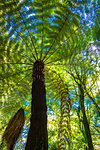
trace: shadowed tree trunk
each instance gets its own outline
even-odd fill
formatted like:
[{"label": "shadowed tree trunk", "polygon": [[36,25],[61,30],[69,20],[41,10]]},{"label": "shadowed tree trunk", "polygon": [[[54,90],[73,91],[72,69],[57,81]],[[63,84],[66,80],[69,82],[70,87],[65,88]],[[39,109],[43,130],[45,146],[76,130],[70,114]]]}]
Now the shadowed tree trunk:
[{"label": "shadowed tree trunk", "polygon": [[27,142],[25,150],[48,150],[48,142],[47,125],[47,114],[46,97],[45,83],[44,78],[44,65],[42,61],[37,61],[34,63],[33,70],[33,75],[32,92],[32,96],[31,111],[30,128],[29,130]]},{"label": "shadowed tree trunk", "polygon": [[86,136],[89,150],[94,150],[93,143],[92,144],[92,139],[91,135],[88,121],[86,116],[84,102],[84,91],[82,86],[80,83],[79,88],[79,97],[80,105],[83,116],[83,122]]}]

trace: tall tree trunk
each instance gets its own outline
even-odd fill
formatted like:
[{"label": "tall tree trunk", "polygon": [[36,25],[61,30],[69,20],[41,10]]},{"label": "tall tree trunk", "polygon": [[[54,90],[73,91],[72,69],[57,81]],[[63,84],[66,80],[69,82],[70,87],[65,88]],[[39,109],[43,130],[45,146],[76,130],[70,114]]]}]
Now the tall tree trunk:
[{"label": "tall tree trunk", "polygon": [[86,116],[84,102],[84,91],[82,86],[80,83],[79,88],[79,98],[81,109],[83,116],[83,122],[86,135],[88,146],[89,150],[94,150],[93,143],[92,144],[92,139],[91,135],[88,121]]},{"label": "tall tree trunk", "polygon": [[37,61],[34,63],[33,70],[33,75],[32,92],[32,99],[31,108],[31,112],[30,127],[28,135],[27,142],[25,150],[48,150],[48,142],[47,125],[47,114],[46,97],[45,83],[44,78],[44,65],[42,61]]}]

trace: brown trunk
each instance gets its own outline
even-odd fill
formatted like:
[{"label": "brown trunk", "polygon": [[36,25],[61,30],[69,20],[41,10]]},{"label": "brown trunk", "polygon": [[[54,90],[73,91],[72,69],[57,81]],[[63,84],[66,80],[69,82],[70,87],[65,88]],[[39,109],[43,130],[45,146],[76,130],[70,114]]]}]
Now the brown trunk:
[{"label": "brown trunk", "polygon": [[48,150],[48,142],[47,125],[47,113],[46,98],[46,94],[44,78],[44,73],[43,75],[44,68],[44,64],[40,61],[36,61],[34,64],[33,71],[33,75],[32,92],[32,96],[31,111],[30,128],[29,130],[27,142],[25,150]]},{"label": "brown trunk", "polygon": [[7,128],[6,128],[2,137],[3,140],[4,138],[4,140],[7,145],[7,150],[13,150],[16,143],[20,135],[24,125],[25,119],[24,113],[24,109],[22,108],[20,108],[16,113],[10,120],[7,126]]},{"label": "brown trunk", "polygon": [[89,150],[94,150],[93,143],[92,144],[92,139],[91,135],[88,121],[86,116],[84,102],[84,91],[82,85],[79,85],[79,91],[80,103],[81,109],[83,116],[83,122],[86,136]]}]

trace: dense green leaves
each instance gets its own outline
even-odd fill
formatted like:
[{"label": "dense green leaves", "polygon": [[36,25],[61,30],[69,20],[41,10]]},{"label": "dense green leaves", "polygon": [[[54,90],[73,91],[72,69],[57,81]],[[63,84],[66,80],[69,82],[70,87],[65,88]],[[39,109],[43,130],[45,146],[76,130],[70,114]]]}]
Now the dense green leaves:
[{"label": "dense green leaves", "polygon": [[[98,6],[99,1],[90,1],[84,2],[67,0],[69,1],[51,0],[50,1],[44,0],[40,1],[36,0],[5,1],[0,2],[0,114],[1,118],[0,122],[1,136],[9,120],[16,110],[23,106],[26,113],[26,124],[24,132],[21,138],[24,139],[25,144],[27,129],[29,126],[31,95],[32,72],[33,68],[33,63],[38,59],[44,60],[45,66],[45,76],[47,92],[48,116],[48,126],[49,148],[50,150],[57,149],[59,145],[66,149],[70,148],[75,149],[85,149],[87,145],[86,136],[82,121],[83,117],[81,111],[78,112],[79,101],[78,88],[78,84],[81,83],[85,93],[85,109],[91,132],[95,149],[99,149],[99,124],[98,120],[99,108],[99,59],[99,53],[95,54],[92,45],[90,41],[94,40],[93,44],[97,44],[95,48],[99,51],[100,47],[99,40],[99,4]],[[19,145],[20,149],[25,148],[24,143],[22,146],[19,141],[15,148],[17,150]],[[70,101],[66,103],[66,95],[68,96]],[[85,83],[82,82],[85,78]],[[69,107],[69,113],[67,110]]]}]

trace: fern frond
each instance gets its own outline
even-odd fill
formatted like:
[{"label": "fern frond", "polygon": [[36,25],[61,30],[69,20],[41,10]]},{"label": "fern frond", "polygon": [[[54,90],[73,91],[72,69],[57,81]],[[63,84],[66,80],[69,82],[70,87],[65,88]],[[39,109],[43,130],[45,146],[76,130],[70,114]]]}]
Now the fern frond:
[{"label": "fern frond", "polygon": [[55,91],[56,95],[54,94],[54,98],[58,100],[59,98],[60,102],[60,119],[58,133],[58,146],[59,150],[62,149],[66,149],[66,145],[68,144],[69,149],[71,146],[71,133],[70,118],[71,102],[70,96],[69,93],[68,84],[64,83],[64,82],[61,76],[60,77],[60,73],[57,73],[55,70],[54,72],[51,68],[51,72],[49,69],[49,75],[48,73],[49,78],[50,79],[48,79],[51,84],[48,84],[50,90],[51,88],[53,92]]}]

